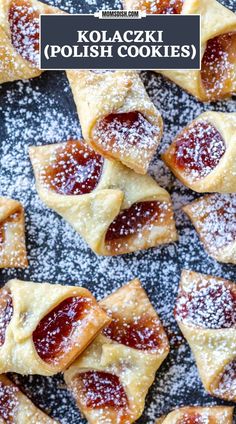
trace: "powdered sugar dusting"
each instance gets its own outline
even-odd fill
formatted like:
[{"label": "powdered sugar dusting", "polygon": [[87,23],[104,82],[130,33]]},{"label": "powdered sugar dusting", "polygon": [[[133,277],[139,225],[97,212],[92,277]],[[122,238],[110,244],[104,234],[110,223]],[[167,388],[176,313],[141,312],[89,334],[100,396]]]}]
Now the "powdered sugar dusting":
[{"label": "powdered sugar dusting", "polygon": [[[180,239],[177,243],[121,257],[98,257],[92,253],[86,244],[65,221],[52,211],[45,207],[39,199],[35,189],[32,169],[28,155],[28,146],[33,145],[40,145],[81,138],[81,132],[69,86],[63,73],[57,72],[49,72],[34,80],[3,85],[0,89],[0,121],[0,169],[1,177],[0,194],[21,200],[26,209],[26,222],[27,244],[30,266],[25,270],[0,270],[2,283],[15,276],[35,281],[81,285],[87,287],[100,299],[123,284],[135,277],[139,277],[147,291],[153,304],[157,310],[171,339],[171,353],[158,372],[156,381],[149,393],[143,418],[137,422],[141,424],[154,424],[156,418],[177,407],[189,404],[221,404],[220,400],[208,396],[202,387],[191,352],[176,326],[173,314],[173,310],[182,268],[224,277],[236,281],[235,267],[223,265],[210,258],[205,252],[196,233],[181,208],[196,198],[196,194],[186,188],[173,177],[158,155],[153,160],[150,171],[160,184],[171,192]],[[208,110],[236,112],[235,100],[213,104],[201,104],[169,82],[153,73],[144,72],[142,76],[149,93],[157,108],[163,114],[165,125],[164,136],[159,149],[163,153],[180,130],[201,113]],[[81,416],[71,396],[67,392],[61,375],[50,378],[37,376],[31,377],[14,376],[34,402],[63,424],[81,424],[86,422]],[[49,2],[70,12],[91,12],[99,8],[122,7],[116,2],[81,1],[76,2],[59,0]],[[235,0],[230,0],[225,3],[235,11]]]},{"label": "powdered sugar dusting", "polygon": [[111,114],[97,123],[93,132],[94,141],[96,141],[104,152],[111,152],[114,157],[120,158],[121,161],[125,163],[127,155],[130,156],[131,165],[132,169],[136,166],[131,162],[138,164],[145,169],[157,147],[160,136],[160,128],[151,124],[140,112],[131,112],[127,113]]},{"label": "powdered sugar dusting", "polygon": [[236,34],[233,32],[218,36],[208,41],[202,60],[201,73],[202,82],[207,94],[207,98],[221,98],[235,92],[236,88]]},{"label": "powdered sugar dusting", "polygon": [[32,7],[30,3],[26,0],[20,0],[11,2],[9,13],[9,22],[11,33],[11,40],[13,45],[18,53],[25,59],[31,62],[34,67],[39,67],[39,12],[36,7]]},{"label": "powdered sugar dusting", "polygon": [[10,323],[13,313],[13,308],[12,299],[11,295],[8,290],[4,289],[0,292],[0,313],[1,311],[0,320],[0,345],[1,347],[4,343],[8,324]]},{"label": "powdered sugar dusting", "polygon": [[212,278],[205,279],[202,275],[197,285],[199,277],[197,273],[197,280],[195,281],[193,276],[191,283],[193,289],[187,292],[181,289],[177,301],[175,313],[177,321],[182,321],[195,326],[203,328],[214,329],[231,328],[236,327],[236,288],[231,287],[223,281]]},{"label": "powdered sugar dusting", "polygon": [[193,179],[196,180],[207,176],[219,163],[226,150],[225,143],[221,135],[212,124],[202,119],[200,119],[188,127],[176,137],[172,146],[170,154],[172,158],[170,159],[173,163],[173,168],[177,167],[181,171],[189,176]]},{"label": "powdered sugar dusting", "polygon": [[19,402],[17,398],[17,395],[19,391],[17,387],[13,385],[4,384],[1,380],[0,382],[0,417],[4,419],[4,421],[9,423],[14,421],[16,410],[19,404]]},{"label": "powdered sugar dusting", "polygon": [[[190,204],[186,206],[185,212],[189,215],[193,223],[200,235],[200,237],[205,247],[213,257],[220,258],[222,253],[222,249],[224,249],[228,246],[236,241],[236,195],[234,194],[225,195],[221,194],[213,194],[204,196]],[[224,262],[234,262],[234,257],[232,256],[228,259],[223,254],[222,258]]]}]

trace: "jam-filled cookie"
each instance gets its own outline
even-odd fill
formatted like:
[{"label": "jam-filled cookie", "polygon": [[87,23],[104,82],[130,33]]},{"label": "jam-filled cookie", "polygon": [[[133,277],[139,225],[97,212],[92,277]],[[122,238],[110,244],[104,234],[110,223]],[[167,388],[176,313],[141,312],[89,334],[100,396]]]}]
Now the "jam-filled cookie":
[{"label": "jam-filled cookie", "polygon": [[184,212],[188,215],[197,231],[204,246],[210,256],[220,262],[231,263],[236,264],[236,194],[220,194],[216,193],[214,194],[206,195],[190,203],[183,208]]},{"label": "jam-filled cookie", "polygon": [[47,376],[52,375],[63,370],[83,351],[99,332],[110,320],[106,314],[97,303],[89,291],[83,288],[56,284],[40,283],[35,283],[17,280],[10,280],[0,291],[0,373],[9,372],[16,372],[20,374],[38,374]]},{"label": "jam-filled cookie", "polygon": [[0,375],[0,420],[1,424],[57,424],[57,421],[52,419],[42,411],[35,406],[27,396],[22,393],[18,387],[14,384],[4,375]]},{"label": "jam-filled cookie", "polygon": [[202,101],[212,101],[228,97],[236,92],[236,14],[231,11],[215,0],[124,0],[125,7],[129,9],[140,9],[152,14],[201,14],[201,70],[157,70],[157,72],[162,74]]},{"label": "jam-filled cookie", "polygon": [[206,390],[212,395],[230,401],[236,401],[236,284],[224,279],[188,271],[183,271],[175,311],[175,317],[182,332],[189,344],[194,355],[201,379]]},{"label": "jam-filled cookie", "polygon": [[0,0],[0,84],[11,81],[36,77],[40,75],[42,71],[39,68],[39,22],[40,14],[47,14],[62,13],[56,8],[47,5],[36,0]]},{"label": "jam-filled cookie", "polygon": [[198,406],[194,407],[190,406],[188,407],[183,407],[175,410],[168,414],[167,416],[159,418],[156,422],[156,424],[233,424],[233,408],[224,406],[202,407]]},{"label": "jam-filled cookie", "polygon": [[202,192],[236,193],[236,113],[206,112],[198,117],[178,134],[168,149],[162,156],[164,161],[179,180],[193,191]]},{"label": "jam-filled cookie", "polygon": [[76,105],[82,129],[83,136],[85,140],[95,151],[108,158],[112,158],[120,161],[125,165],[142,174],[146,173],[149,164],[156,150],[162,135],[162,119],[159,113],[151,101],[137,72],[128,70],[111,72],[77,71],[67,71],[67,73]]},{"label": "jam-filled cookie", "polygon": [[30,155],[35,174],[38,193],[47,206],[53,209],[69,222],[85,239],[94,252],[103,255],[115,255],[127,253],[174,241],[177,237],[173,215],[171,200],[167,191],[163,189],[149,176],[140,176],[119,162],[112,161],[105,159],[81,141],[70,141],[68,142],[54,145],[30,148]]},{"label": "jam-filled cookie", "polygon": [[24,211],[23,207],[20,202],[15,200],[4,197],[0,197],[0,268],[24,268],[28,265],[25,242],[25,232]]},{"label": "jam-filled cookie", "polygon": [[79,407],[89,423],[94,424],[110,423],[115,424],[129,424],[137,420],[143,412],[146,396],[149,388],[153,382],[156,372],[166,357],[169,351],[168,339],[160,321],[139,281],[134,280],[100,302],[100,306],[106,311],[111,318],[111,322],[80,357],[70,367],[65,373],[65,380],[68,386],[72,391]]}]

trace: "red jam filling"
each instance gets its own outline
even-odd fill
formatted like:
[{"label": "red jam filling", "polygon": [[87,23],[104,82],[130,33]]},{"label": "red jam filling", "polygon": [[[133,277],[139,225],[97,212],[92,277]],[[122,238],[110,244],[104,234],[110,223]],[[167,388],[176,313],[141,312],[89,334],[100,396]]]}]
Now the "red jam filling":
[{"label": "red jam filling", "polygon": [[195,174],[202,177],[208,175],[219,163],[226,150],[226,147],[221,135],[213,125],[204,121],[203,121],[192,124],[189,128],[185,130],[175,139],[174,146],[174,157],[173,157],[175,164],[178,168],[187,172]]},{"label": "red jam filling", "polygon": [[146,13],[155,14],[179,14],[182,12],[183,4],[184,0],[157,0],[159,1],[153,0],[147,0],[143,2],[142,3],[142,10],[146,10]]},{"label": "red jam filling", "polygon": [[10,293],[7,289],[1,289],[0,292],[0,347],[4,344],[5,340],[6,330],[11,320],[13,313],[13,306],[12,297]]},{"label": "red jam filling", "polygon": [[11,34],[11,40],[12,44],[16,50],[22,57],[30,62],[35,66],[39,66],[39,12],[36,8],[32,6],[31,2],[26,0],[12,0],[10,5],[8,18],[10,26]]},{"label": "red jam filling", "polygon": [[76,331],[77,331],[82,319],[86,316],[87,311],[90,306],[90,299],[79,297],[71,297],[66,299],[57,306],[42,319],[33,333],[33,341],[37,352],[41,359],[48,363],[56,362],[64,357],[69,352],[73,345]]},{"label": "red jam filling", "polygon": [[155,138],[159,135],[159,128],[153,125],[139,112],[129,112],[125,113],[111,114],[99,121],[96,126],[94,132],[94,140],[102,146],[106,150],[111,150],[123,153],[125,153],[125,149],[128,147],[138,146],[147,149],[153,146]]},{"label": "red jam filling", "polygon": [[189,293],[183,292],[178,297],[175,311],[175,315],[177,319],[188,321],[200,327],[212,329],[219,329],[230,328],[236,325],[236,292],[234,292],[228,287],[222,284],[203,284],[198,289]]},{"label": "red jam filling", "polygon": [[201,74],[201,79],[207,94],[211,97],[219,98],[228,94],[230,94],[235,87],[235,77],[236,55],[236,33],[228,33],[216,37],[208,41],[202,61]]},{"label": "red jam filling", "polygon": [[153,224],[155,222],[160,221],[165,219],[168,211],[166,207],[166,203],[162,203],[157,201],[142,202],[133,204],[130,208],[122,211],[121,212],[110,225],[108,229],[106,234],[105,241],[109,243],[109,242],[114,241],[132,236],[142,231],[146,227]]},{"label": "red jam filling", "polygon": [[146,316],[135,318],[131,321],[126,321],[121,318],[109,313],[109,311],[107,311],[109,315],[111,315],[113,319],[112,320],[108,327],[103,330],[104,335],[112,340],[132,348],[140,350],[155,350],[159,349],[162,343],[160,325],[157,319],[150,316]]},{"label": "red jam filling", "polygon": [[[178,420],[176,424],[205,424],[206,422],[206,420],[203,418],[202,418],[200,414],[196,413],[187,413],[189,414],[185,414],[182,418]],[[210,424],[210,423],[209,419],[207,419],[207,423]]]},{"label": "red jam filling", "polygon": [[128,404],[128,400],[124,389],[118,377],[110,373],[105,372],[101,371],[90,371],[79,374],[76,379],[81,387],[81,389],[83,396],[83,402],[87,408],[113,408],[117,410],[127,408]]},{"label": "red jam filling", "polygon": [[223,395],[227,396],[228,400],[235,399],[236,393],[236,360],[226,366],[221,378],[216,394],[223,397],[225,396]]},{"label": "red jam filling", "polygon": [[5,385],[1,380],[0,382],[0,418],[7,424],[11,423],[16,422],[14,418],[15,411],[18,406],[19,403],[17,398],[17,394],[19,390],[16,386],[12,385]]},{"label": "red jam filling", "polygon": [[51,189],[60,194],[67,195],[80,195],[88,193],[95,189],[99,181],[103,167],[103,158],[81,142],[79,141],[68,141],[65,146],[59,149],[55,161],[46,168],[43,176],[45,184],[49,185]]}]

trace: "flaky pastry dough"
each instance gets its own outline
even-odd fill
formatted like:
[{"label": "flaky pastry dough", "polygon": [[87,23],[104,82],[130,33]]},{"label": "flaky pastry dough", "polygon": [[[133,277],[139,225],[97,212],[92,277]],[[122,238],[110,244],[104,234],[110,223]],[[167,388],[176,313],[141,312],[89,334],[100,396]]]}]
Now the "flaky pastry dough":
[{"label": "flaky pastry dough", "polygon": [[[100,166],[100,173],[96,187],[89,193],[78,195],[65,195],[55,191],[45,182],[47,170],[55,170],[55,160],[65,164],[58,178],[63,181],[64,176],[70,183],[70,176],[65,175],[67,165],[70,171],[72,161],[69,166],[60,158],[60,152],[66,151],[67,147],[73,145],[74,152],[82,152],[83,158],[88,154],[94,154],[91,149],[85,146],[82,141],[77,141],[53,145],[30,148],[30,155],[35,174],[37,190],[44,203],[58,213],[72,225],[76,231],[82,235],[94,252],[101,255],[116,255],[144,249],[164,243],[175,241],[177,237],[174,221],[170,196],[167,191],[163,189],[149,176],[142,176],[138,175],[118,162],[106,160]],[[107,235],[111,224],[120,217],[120,213],[125,213],[135,206],[139,207],[144,202],[152,202],[151,205],[159,205],[160,211],[154,220],[142,225],[137,225],[136,231],[128,228],[129,236],[122,235],[123,228],[121,222],[119,230],[121,235],[113,239],[113,231],[109,232],[110,239]],[[134,220],[139,218],[134,216],[130,221]],[[66,158],[71,161],[71,154],[70,156]],[[83,169],[79,171],[83,176]],[[98,161],[101,157],[96,156]]]},{"label": "flaky pastry dough", "polygon": [[233,424],[233,407],[219,406],[203,407],[195,406],[197,407],[190,406],[188,407],[183,407],[175,410],[168,414],[167,416],[159,418],[156,422],[156,424],[186,424],[190,423],[199,424]]},{"label": "flaky pastry dough", "polygon": [[188,215],[197,231],[202,242],[209,255],[220,262],[236,264],[236,195],[234,194],[226,195],[215,193],[217,194],[206,195],[190,203],[183,208],[184,212]]},{"label": "flaky pastry dough", "polygon": [[58,9],[45,4],[36,0],[0,0],[0,84],[11,81],[22,79],[27,79],[39,76],[42,72],[39,68],[39,14],[45,14],[62,13]]},{"label": "flaky pastry dough", "polygon": [[[110,72],[79,71],[69,70],[67,76],[71,87],[78,113],[82,129],[82,133],[85,140],[93,149],[105,157],[119,160],[125,165],[133,169],[138,173],[145,174],[149,164],[156,150],[162,135],[163,124],[161,116],[151,101],[137,72],[129,70]],[[114,113],[118,117],[127,114],[127,124],[124,120],[119,124],[113,123],[103,137],[105,126],[97,127],[105,118],[114,117]],[[130,120],[130,113],[139,112],[145,119],[143,131],[136,128],[139,126],[134,124],[129,130]],[[128,124],[128,127],[124,134],[124,129]],[[116,141],[112,140],[116,133]],[[140,130],[142,134],[136,136]],[[116,131],[115,126],[119,126]],[[150,129],[151,125],[154,129]]]},{"label": "flaky pastry dough", "polygon": [[182,88],[202,101],[212,101],[227,97],[236,92],[236,14],[215,0],[168,0],[124,0],[124,4],[127,9],[140,9],[153,14],[164,13],[173,14],[200,14],[201,18],[201,70],[157,70],[155,71],[167,77]]},{"label": "flaky pastry dough", "polygon": [[[65,381],[74,394],[77,403],[83,413],[91,424],[103,424],[107,423],[118,424],[125,424],[132,423],[138,419],[143,411],[147,392],[154,380],[156,372],[166,357],[169,351],[169,346],[167,337],[159,319],[139,281],[134,280],[99,303],[111,316],[115,325],[104,330],[103,334],[99,335],[80,358],[79,357],[65,373]],[[97,374],[105,373],[118,380],[125,404],[112,406],[106,405],[106,396],[111,399],[113,395],[107,392],[98,394],[99,405],[95,406],[93,400],[102,385],[102,380],[98,381],[94,390],[94,395],[83,386],[83,375],[89,372]],[[137,343],[137,337],[140,337],[139,343],[150,343],[148,350],[144,346],[134,346],[133,343]],[[154,343],[155,332],[157,332],[158,344]],[[86,402],[92,400],[92,404],[88,407]],[[132,329],[135,324],[137,333]],[[142,326],[139,331],[139,321]],[[116,404],[116,396],[113,400]]]},{"label": "flaky pastry dough", "polygon": [[[200,14],[201,18],[201,67],[203,67],[203,62],[204,54],[206,51],[208,42],[216,37],[226,34],[233,34],[232,49],[231,54],[233,63],[231,68],[225,73],[229,72],[231,76],[227,76],[225,83],[225,87],[222,91],[222,83],[221,78],[214,77],[216,83],[208,89],[207,89],[203,82],[203,73],[199,70],[173,70],[156,71],[159,72],[202,101],[212,101],[232,95],[236,90],[236,57],[235,53],[236,45],[236,14],[231,11],[215,0],[185,0],[183,4],[182,14]],[[221,68],[226,65],[223,63],[214,66]],[[211,51],[211,55],[217,45],[213,47]]]},{"label": "flaky pastry dough", "polygon": [[[185,185],[195,191],[200,192],[236,193],[236,113],[225,113],[208,111],[199,116],[180,133],[175,138],[173,142],[162,157],[165,162],[178,179]],[[178,165],[179,160],[186,162],[187,155],[191,156],[192,166],[187,163],[183,166]],[[198,125],[202,126],[206,125],[210,127],[204,133],[204,129],[200,130],[195,129]],[[211,162],[217,160],[215,164],[208,166],[207,161]],[[192,143],[194,146],[188,147],[188,143]],[[201,169],[196,169],[200,163]],[[185,148],[184,149],[181,156],[181,148]],[[176,159],[176,154],[180,157]],[[175,147],[179,144],[178,149]]]},{"label": "flaky pastry dough", "polygon": [[232,282],[216,277],[201,274],[190,271],[183,271],[181,278],[179,292],[175,312],[175,317],[182,332],[189,344],[194,355],[201,379],[205,388],[211,395],[232,401],[236,400],[236,320],[235,312],[236,310],[236,285]]},{"label": "flaky pastry dough", "polygon": [[15,200],[4,197],[0,197],[0,268],[24,268],[28,265],[25,242],[25,230],[24,211],[23,207],[20,202]]},{"label": "flaky pastry dough", "polygon": [[57,424],[57,421],[52,419],[42,411],[34,405],[28,397],[20,391],[20,389],[14,384],[3,374],[0,377],[0,424],[7,424],[11,423],[18,424]]},{"label": "flaky pastry dough", "polygon": [[[16,372],[20,374],[36,374],[48,376],[64,370],[87,346],[104,326],[108,323],[109,319],[88,290],[78,287],[44,283],[41,284],[17,280],[11,280],[1,289],[0,306],[0,320],[1,324],[0,343],[0,373],[11,372]],[[66,310],[67,306],[63,302],[72,298],[77,298],[81,311],[74,308],[71,313]],[[57,340],[63,330],[63,325],[70,329],[69,334],[63,334],[64,338]],[[45,323],[45,329],[40,325],[49,313],[49,317]],[[55,313],[56,308],[63,305],[61,312]],[[46,353],[53,350],[53,354],[49,358]],[[49,326],[55,322],[54,330]],[[60,350],[56,350],[59,343]],[[71,315],[73,322],[69,321]],[[59,320],[63,315],[63,321]],[[80,304],[85,301],[84,306]]]}]

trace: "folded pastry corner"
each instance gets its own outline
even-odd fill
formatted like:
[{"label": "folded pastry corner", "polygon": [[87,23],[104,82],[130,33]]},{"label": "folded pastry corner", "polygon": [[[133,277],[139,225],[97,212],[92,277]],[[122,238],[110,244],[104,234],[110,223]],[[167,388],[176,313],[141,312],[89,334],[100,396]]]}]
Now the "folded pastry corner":
[{"label": "folded pastry corner", "polygon": [[200,239],[210,256],[220,262],[236,264],[236,194],[220,194],[216,193],[214,194],[206,195],[198,199],[183,207],[184,212],[187,214],[199,234]]},{"label": "folded pastry corner", "polygon": [[212,276],[184,270],[182,273],[177,301],[175,311],[175,317],[182,332],[190,346],[195,358],[199,373],[203,384],[205,388],[211,395],[230,401],[236,401],[236,284],[224,279]]},{"label": "folded pastry corner", "polygon": [[204,113],[199,116],[179,133],[162,157],[166,164],[180,181],[189,188],[197,192],[236,193],[236,113],[228,113],[214,112],[210,111]]},{"label": "folded pastry corner", "polygon": [[112,321],[81,356],[77,359],[65,373],[65,381],[72,392],[80,409],[87,419],[89,423],[94,424],[110,423],[117,424],[125,424],[132,423],[140,417],[143,411],[148,390],[154,380],[156,372],[168,354],[169,350],[168,339],[159,319],[139,281],[135,279],[100,302],[100,306],[108,313]]},{"label": "folded pastry corner", "polygon": [[208,424],[233,424],[233,407],[221,406],[210,406],[208,407],[192,406],[185,407],[179,408],[173,411],[166,416],[161,418],[156,421],[156,424]]},{"label": "folded pastry corner", "polygon": [[155,70],[160,73],[168,78],[201,101],[213,101],[226,98],[230,96],[236,92],[236,14],[215,0],[123,0],[124,4],[127,9],[140,9],[152,14],[201,14],[201,70]]},{"label": "folded pastry corner", "polygon": [[196,70],[162,71],[160,72],[201,101],[214,101],[229,97],[236,92],[236,14],[215,0],[183,0],[182,14],[201,14],[201,70]]},{"label": "folded pastry corner", "polygon": [[71,224],[78,233],[82,235],[94,252],[101,255],[117,255],[144,249],[177,240],[177,238],[170,196],[167,191],[163,189],[149,176],[141,176],[117,162],[104,159],[81,140],[46,146],[30,148],[30,155],[35,174],[37,190],[43,202],[58,213]]},{"label": "folded pastry corner", "polygon": [[42,72],[39,68],[39,20],[40,14],[44,14],[63,13],[58,9],[36,0],[0,0],[0,84],[11,81],[22,79],[27,79],[39,76]]},{"label": "folded pastry corner", "polygon": [[57,424],[57,421],[55,421],[34,405],[28,397],[20,391],[21,390],[4,375],[2,374],[0,377],[0,422],[3,424],[8,424],[12,423],[19,424]]},{"label": "folded pastry corner", "polygon": [[81,287],[67,286],[56,284],[41,283],[41,284],[17,280],[10,280],[0,291],[0,373],[11,372],[16,372],[20,374],[35,374],[50,376],[65,369],[91,342],[102,328],[110,322],[109,318],[97,303],[89,291]]},{"label": "folded pastry corner", "polygon": [[0,197],[0,268],[24,268],[28,266],[28,262],[27,258],[25,242],[25,232],[24,209],[20,202],[15,200],[4,197]]},{"label": "folded pastry corner", "polygon": [[143,174],[147,172],[148,166],[157,148],[162,136],[163,125],[161,116],[151,101],[137,72],[129,70],[98,72],[100,71],[69,70],[67,74],[77,109],[82,129],[83,137],[88,144],[97,152],[106,157],[118,160],[138,173]]}]

